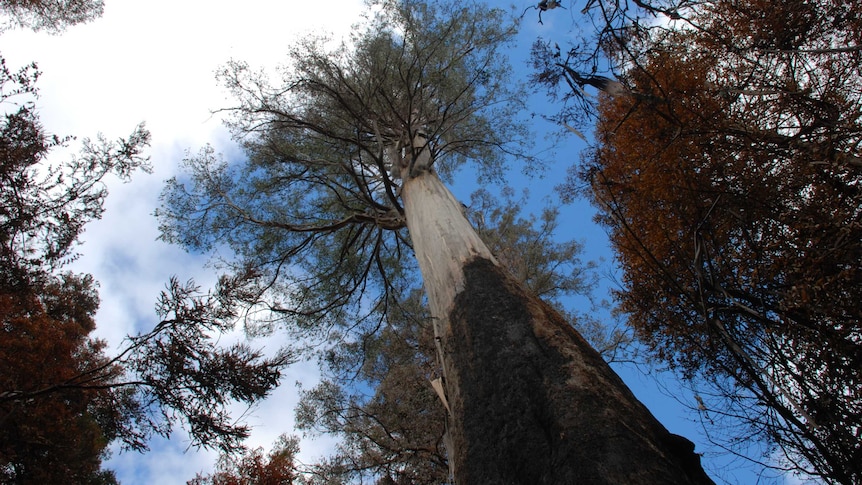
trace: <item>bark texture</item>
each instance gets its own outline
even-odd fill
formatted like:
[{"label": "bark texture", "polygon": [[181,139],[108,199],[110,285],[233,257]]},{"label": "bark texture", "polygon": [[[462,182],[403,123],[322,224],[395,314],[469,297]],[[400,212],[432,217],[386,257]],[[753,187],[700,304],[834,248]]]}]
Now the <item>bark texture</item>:
[{"label": "bark texture", "polygon": [[523,290],[514,279],[490,261],[478,257],[464,266],[465,287],[456,297],[449,319],[449,334],[443,336],[444,359],[451,361],[447,384],[452,415],[451,428],[457,484],[677,484],[712,483],[703,470],[692,442],[668,432],[634,396],[621,380],[577,332],[551,307]]},{"label": "bark texture", "polygon": [[415,177],[405,180],[402,189],[402,196],[406,221],[422,275],[432,315],[439,318],[447,314],[455,297],[463,288],[463,265],[477,256],[494,261],[489,250],[465,217],[462,206],[445,186],[432,169]]},{"label": "bark texture", "polygon": [[447,444],[455,482],[459,485],[530,484],[704,484],[712,482],[703,471],[692,442],[668,432],[637,399],[587,342],[552,308],[528,292],[496,262],[464,216],[460,205],[432,170],[403,181],[402,194],[406,218],[428,296],[445,383],[446,398],[451,411]]}]

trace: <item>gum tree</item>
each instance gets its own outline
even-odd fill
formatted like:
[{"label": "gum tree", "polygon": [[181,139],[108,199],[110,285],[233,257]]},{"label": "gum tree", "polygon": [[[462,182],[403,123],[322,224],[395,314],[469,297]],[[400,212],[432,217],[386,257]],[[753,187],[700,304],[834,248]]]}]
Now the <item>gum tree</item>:
[{"label": "gum tree", "polygon": [[[419,291],[415,291],[388,312],[384,327],[357,345],[341,346],[338,359],[328,359],[322,382],[314,388],[304,391],[297,413],[299,429],[305,432],[336,434],[341,440],[331,455],[310,468],[308,474],[325,483],[364,481],[376,477],[383,483],[437,484],[447,482],[449,472],[444,440],[446,428],[446,412],[429,381],[439,375],[431,317]],[[609,361],[627,353],[628,335],[618,330],[609,330],[585,312],[565,309],[564,298],[575,296],[589,297],[597,281],[594,264],[580,260],[582,245],[574,241],[556,242],[554,233],[558,223],[558,212],[548,206],[539,217],[521,218],[520,213],[524,200],[517,200],[505,189],[499,199],[483,188],[472,195],[467,212],[468,218],[499,263],[532,292],[561,311],[567,311],[566,319]]]},{"label": "gum tree", "polygon": [[516,31],[504,12],[476,4],[378,2],[364,29],[348,42],[331,49],[323,39],[303,40],[294,47],[280,83],[273,85],[241,63],[231,63],[221,75],[238,100],[230,126],[247,159],[231,164],[208,148],[186,160],[187,178],[170,180],[159,213],[164,238],[195,250],[228,249],[237,255],[221,262],[244,278],[249,329],[262,333],[282,326],[337,359],[339,345],[361,344],[384,325],[387,314],[416,286],[415,269],[420,271],[433,324],[433,341],[442,375],[435,377],[448,418],[447,459],[458,483],[708,483],[690,442],[665,430],[564,318],[505,271],[464,216],[462,206],[442,183],[468,161],[485,177],[499,176],[506,160],[518,155],[535,168],[537,161],[525,155],[526,131],[518,116],[522,95],[509,81],[504,52]]}]

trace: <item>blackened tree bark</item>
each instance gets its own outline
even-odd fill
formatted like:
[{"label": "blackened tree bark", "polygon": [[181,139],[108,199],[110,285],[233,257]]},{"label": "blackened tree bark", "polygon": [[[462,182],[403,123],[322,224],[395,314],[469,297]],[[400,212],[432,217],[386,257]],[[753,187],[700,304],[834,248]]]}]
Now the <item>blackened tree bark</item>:
[{"label": "blackened tree bark", "polygon": [[712,483],[702,469],[692,442],[666,431],[584,339],[548,305],[529,294],[489,260],[477,258],[464,266],[466,287],[456,298],[449,316],[449,334],[444,337],[457,372],[449,372],[450,405],[453,410],[453,440],[456,463],[464,463],[458,473],[460,483]]},{"label": "blackened tree bark", "polygon": [[554,309],[526,291],[521,283],[501,269],[461,212],[459,204],[432,171],[425,171],[404,182],[402,194],[407,222],[428,295],[445,382],[446,400],[450,414],[450,463],[457,484],[536,483],[558,484],[563,483],[712,483],[703,470],[693,444],[685,438],[669,433],[644,407],[599,355]]}]

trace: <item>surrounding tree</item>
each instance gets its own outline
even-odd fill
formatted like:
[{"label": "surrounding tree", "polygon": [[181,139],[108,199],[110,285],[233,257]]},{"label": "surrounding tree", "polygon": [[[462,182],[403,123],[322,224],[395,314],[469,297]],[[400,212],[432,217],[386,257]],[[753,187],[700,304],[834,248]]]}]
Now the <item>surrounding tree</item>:
[{"label": "surrounding tree", "polygon": [[164,239],[198,250],[226,244],[237,256],[222,263],[249,278],[248,300],[251,331],[266,332],[283,326],[312,348],[337,355],[341,346],[366,343],[364,337],[386,329],[387,318],[417,285],[412,251],[422,275],[433,331],[433,344],[440,367],[440,396],[447,413],[447,461],[458,483],[656,483],[709,483],[690,442],[666,431],[564,318],[503,269],[464,216],[462,208],[438,177],[451,178],[465,161],[474,162],[486,177],[499,176],[507,156],[523,154],[525,133],[517,112],[522,94],[511,89],[503,50],[516,31],[503,12],[483,5],[384,1],[352,41],[330,50],[324,40],[307,39],[294,48],[283,82],[273,86],[242,64],[232,63],[222,74],[239,101],[231,126],[248,159],[228,163],[208,148],[186,160],[188,177],[170,180],[159,212]]},{"label": "surrounding tree", "polygon": [[135,170],[148,170],[147,159],[141,154],[149,142],[149,133],[140,125],[126,140],[84,140],[80,154],[62,162],[53,161],[51,151],[72,141],[46,134],[35,110],[37,70],[33,65],[13,72],[0,57],[0,103],[13,107],[0,118],[0,377],[0,478],[5,483],[111,482],[111,473],[99,471],[100,460],[109,442],[119,440],[132,449],[144,449],[151,433],[168,434],[179,417],[184,419],[198,444],[234,449],[248,431],[225,412],[231,401],[253,402],[262,398],[278,381],[280,370],[291,358],[286,352],[267,359],[243,345],[217,347],[217,331],[228,329],[237,319],[236,307],[224,302],[240,288],[225,278],[212,294],[200,295],[193,286],[173,282],[158,305],[161,321],[151,332],[130,338],[128,344],[115,357],[105,355],[105,343],[90,337],[99,300],[92,276],[64,272],[64,267],[77,257],[76,248],[84,225],[103,214],[107,177],[113,174],[126,181]]},{"label": "surrounding tree", "polygon": [[450,475],[444,442],[447,414],[430,382],[440,376],[440,369],[436,360],[433,333],[427,311],[421,304],[421,292],[417,291],[387,316],[387,324],[377,333],[366,338],[363,345],[351,348],[352,359],[339,359],[338,364],[351,370],[359,365],[354,375],[329,377],[312,389],[304,391],[297,413],[298,428],[306,431],[338,434],[340,441],[334,454],[313,465],[306,473],[311,483],[376,481],[382,483],[389,480],[399,483],[446,483]]},{"label": "surrounding tree", "polygon": [[618,74],[614,80],[595,76],[596,52],[558,52],[547,43],[536,44],[537,78],[551,85],[565,82],[566,96],[582,109],[590,86],[600,89],[596,146],[563,190],[572,195],[586,182],[608,228],[624,273],[624,287],[617,296],[632,325],[660,358],[673,364],[700,389],[694,399],[706,422],[713,422],[712,436],[733,450],[743,449],[749,437],[766,440],[765,461],[774,461],[776,445],[784,457],[776,466],[839,483],[862,482],[862,336],[859,302],[862,244],[859,207],[862,203],[862,137],[862,17],[854,5],[833,0],[763,2],[759,0],[690,2],[637,2],[632,5],[595,0],[590,11],[601,28],[602,48]]},{"label": "surrounding tree", "polygon": [[0,32],[11,28],[22,27],[56,33],[63,31],[66,27],[94,20],[102,15],[104,6],[102,0],[0,0]]},{"label": "surrounding tree", "polygon": [[296,482],[296,473],[294,458],[298,450],[298,440],[282,435],[265,457],[262,448],[257,448],[246,452],[238,457],[228,454],[221,455],[217,464],[215,472],[209,475],[200,475],[186,484],[191,485],[290,485]]},{"label": "surrounding tree", "polygon": [[[121,420],[123,392],[92,388],[67,389],[54,399],[43,399],[38,396],[27,399],[13,399],[14,390],[39,390],[60,382],[65,382],[87,369],[106,365],[102,343],[86,337],[93,328],[91,313],[98,301],[91,280],[70,275],[65,275],[47,287],[41,297],[2,293],[0,297],[0,313],[2,320],[0,363],[0,391],[0,479],[4,483],[88,483],[107,474],[99,470],[101,457],[108,442],[117,436],[115,422]],[[108,382],[122,373],[118,366],[106,366],[102,382]]]},{"label": "surrounding tree", "polygon": [[[0,425],[0,466],[4,483],[35,483],[94,480],[108,476],[99,470],[100,458],[109,441],[118,437],[127,418],[137,412],[137,405],[129,399],[126,390],[101,387],[116,382],[123,370],[103,354],[104,343],[87,337],[95,327],[93,316],[99,303],[93,280],[88,276],[54,272],[74,257],[74,246],[84,222],[100,215],[105,192],[100,180],[113,171],[126,178],[136,169],[147,167],[138,153],[147,143],[148,133],[140,127],[129,140],[116,144],[102,140],[98,145],[85,141],[82,155],[61,168],[49,166],[44,159],[50,150],[68,141],[45,135],[32,105],[38,73],[33,65],[12,72],[0,58],[0,95],[3,103],[18,103],[18,109],[7,113],[0,122],[0,296],[0,344]],[[98,378],[89,372],[98,368]]]}]

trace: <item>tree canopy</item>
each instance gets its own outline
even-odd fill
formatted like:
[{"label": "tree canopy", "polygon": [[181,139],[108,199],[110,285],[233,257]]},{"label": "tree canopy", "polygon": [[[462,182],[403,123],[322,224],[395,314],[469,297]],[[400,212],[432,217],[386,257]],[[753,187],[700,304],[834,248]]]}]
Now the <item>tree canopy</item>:
[{"label": "tree canopy", "polygon": [[274,85],[243,63],[231,62],[219,75],[238,101],[230,126],[248,159],[226,161],[207,147],[184,161],[188,176],[170,179],[158,211],[163,239],[196,250],[211,250],[216,244],[228,246],[236,258],[224,262],[236,275],[244,275],[249,285],[246,304],[269,313],[256,312],[247,325],[254,332],[265,332],[281,326],[306,338],[316,335],[335,343],[357,340],[379,328],[392,305],[404,299],[418,283],[401,204],[398,195],[403,177],[391,163],[392,152],[408,153],[413,150],[411,142],[419,131],[432,142],[436,171],[450,177],[466,160],[477,164],[487,177],[499,176],[505,155],[524,152],[524,129],[515,113],[521,101],[508,79],[509,69],[503,50],[516,31],[504,11],[471,4],[379,2],[381,6],[351,40],[334,47],[324,39],[307,38],[292,47],[282,80]]},{"label": "tree canopy", "polygon": [[0,363],[3,378],[0,384],[0,419],[3,431],[0,441],[0,481],[7,483],[25,483],[73,481],[83,483],[98,479],[109,479],[112,473],[100,471],[100,463],[107,444],[118,436],[127,418],[122,414],[135,410],[125,391],[73,385],[49,399],[40,393],[59,383],[67,383],[94,368],[103,368],[96,383],[101,384],[115,382],[123,372],[119,366],[109,364],[104,352],[104,343],[87,337],[93,329],[92,313],[97,303],[92,280],[71,275],[65,275],[48,285],[41,295],[10,294],[6,287],[0,296],[0,313],[2,320]]},{"label": "tree canopy", "polygon": [[103,0],[1,0],[0,6],[0,31],[17,27],[23,27],[55,33],[61,32],[70,26],[94,20],[102,15],[104,7]]},{"label": "tree canopy", "polygon": [[[862,22],[854,6],[836,1],[786,2],[739,1],[611,3],[598,0],[585,9],[600,27],[601,51],[554,52],[546,42],[536,46],[538,78],[553,86],[561,84],[576,109],[587,107],[599,116],[596,144],[562,190],[570,196],[585,187],[600,211],[600,221],[607,225],[624,273],[624,286],[617,296],[630,322],[658,357],[672,364],[697,383],[696,405],[706,422],[714,421],[713,438],[737,451],[753,436],[781,449],[783,458],[776,466],[841,483],[859,482],[862,445],[859,436],[860,408],[860,307],[855,296],[860,291],[860,153]],[[594,74],[605,58],[618,89],[611,90]],[[598,88],[598,99],[583,89]],[[719,426],[733,431],[720,437]],[[771,446],[763,454],[775,457]]]}]

